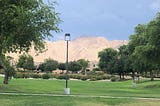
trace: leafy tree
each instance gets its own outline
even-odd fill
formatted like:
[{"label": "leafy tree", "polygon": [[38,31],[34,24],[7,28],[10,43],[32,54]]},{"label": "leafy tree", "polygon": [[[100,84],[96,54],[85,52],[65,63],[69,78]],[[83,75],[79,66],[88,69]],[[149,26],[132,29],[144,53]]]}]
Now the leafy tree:
[{"label": "leafy tree", "polygon": [[68,67],[69,71],[76,72],[81,70],[82,68],[82,67],[79,63],[75,61],[71,61],[70,63],[69,61],[69,66]]},{"label": "leafy tree", "polygon": [[[55,10],[54,5],[56,3],[48,4],[48,5],[43,3],[43,0],[0,0],[0,27],[1,25],[0,32],[0,63],[2,67],[6,70],[8,69],[7,65],[5,63],[5,53],[8,52],[28,52],[31,46],[33,45],[35,50],[38,52],[42,52],[44,48],[44,40],[47,37],[53,36],[50,31],[58,32],[60,31],[58,27],[60,20],[58,16],[58,14]],[[4,85],[5,84],[7,84],[8,75],[6,72],[8,71],[5,71]]]},{"label": "leafy tree", "polygon": [[44,71],[50,71],[50,72],[57,69],[58,67],[58,62],[56,60],[50,59],[46,59],[44,63]]},{"label": "leafy tree", "polygon": [[110,66],[111,66],[111,64],[115,63],[113,61],[118,58],[117,57],[118,52],[115,50],[111,48],[107,48],[107,49],[102,50],[104,51],[99,52],[98,57],[100,58],[99,63],[99,67],[104,71],[108,71],[106,72],[112,73],[111,70],[112,70]]},{"label": "leafy tree", "polygon": [[[15,70],[14,69],[11,65],[11,59],[9,57],[5,57],[3,58],[4,60],[2,60],[4,62],[2,63],[2,68],[7,70],[5,70],[5,76],[6,76],[6,73],[8,77],[4,77],[4,80],[3,83],[8,84],[8,80],[9,80],[9,78],[11,78],[13,76]],[[5,65],[4,65],[5,64]],[[5,66],[5,67],[4,66]],[[6,82],[5,82],[6,81]]]},{"label": "leafy tree", "polygon": [[40,63],[37,69],[37,70],[41,70],[42,72],[45,71],[45,63],[41,63],[41,65]]},{"label": "leafy tree", "polygon": [[65,70],[66,68],[66,64],[64,63],[60,63],[59,62],[58,67],[60,70]]},{"label": "leafy tree", "polygon": [[[129,46],[135,48],[132,51],[132,55],[137,58],[134,62],[135,64],[137,63],[138,65],[138,62],[143,63],[142,65],[145,66],[149,66],[148,70],[149,70],[151,76],[151,80],[155,80],[153,78],[153,71],[156,70],[156,64],[159,64],[160,62],[160,53],[159,55],[160,49],[160,45],[159,47],[160,42],[159,37],[160,39],[160,33],[159,29],[160,25],[160,14],[158,13],[156,17],[157,18],[155,18],[147,24],[145,25],[138,25],[135,29],[135,34],[130,37],[130,41]],[[142,66],[134,65],[136,66],[137,69],[139,66],[139,70]]]},{"label": "leafy tree", "polygon": [[20,55],[18,60],[17,67],[22,68],[25,70],[26,69],[30,70],[34,70],[35,69],[33,57],[30,55],[23,54],[25,55]]},{"label": "leafy tree", "polygon": [[85,72],[85,76],[86,74],[86,69],[88,66],[89,61],[87,61],[84,59],[80,59],[77,61],[82,67],[82,72]]}]

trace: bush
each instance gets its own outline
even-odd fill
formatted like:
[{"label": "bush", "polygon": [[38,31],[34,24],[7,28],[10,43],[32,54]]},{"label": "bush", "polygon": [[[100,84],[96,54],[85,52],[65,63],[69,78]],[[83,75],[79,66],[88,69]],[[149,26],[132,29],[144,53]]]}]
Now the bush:
[{"label": "bush", "polygon": [[97,75],[96,80],[102,80],[103,79],[102,76],[98,76]]},{"label": "bush", "polygon": [[59,79],[66,79],[66,75],[60,75],[56,78]]},{"label": "bush", "polygon": [[50,77],[50,75],[48,74],[43,74],[42,77],[44,79],[49,79]]},{"label": "bush", "polygon": [[102,78],[102,79],[106,80],[104,79],[111,79],[111,76],[109,75],[103,75]]},{"label": "bush", "polygon": [[120,77],[113,76],[112,75],[111,80],[113,82],[121,80],[118,78]]},{"label": "bush", "polygon": [[32,78],[41,78],[41,75],[37,74],[32,74],[32,76],[31,74]]},{"label": "bush", "polygon": [[23,78],[23,75],[21,74],[16,73],[16,75],[15,73],[13,77],[16,78]]},{"label": "bush", "polygon": [[95,77],[91,77],[93,78],[90,78],[90,81],[97,81]]},{"label": "bush", "polygon": [[27,73],[16,73],[12,76],[15,78],[29,78],[29,74]]},{"label": "bush", "polygon": [[80,79],[84,81],[88,79],[88,77],[86,76],[81,76],[81,78]]},{"label": "bush", "polygon": [[93,68],[92,72],[93,71],[101,71],[100,68]]},{"label": "bush", "polygon": [[68,76],[70,76],[70,78],[77,79],[81,79],[81,76],[80,75],[72,74]]}]

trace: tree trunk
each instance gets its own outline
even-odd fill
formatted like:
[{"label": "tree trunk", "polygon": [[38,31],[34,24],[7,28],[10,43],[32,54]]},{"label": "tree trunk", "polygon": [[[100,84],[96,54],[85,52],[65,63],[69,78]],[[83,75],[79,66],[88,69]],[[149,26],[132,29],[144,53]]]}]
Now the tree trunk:
[{"label": "tree trunk", "polygon": [[150,74],[151,81],[154,81],[153,69],[152,71],[151,69]]},{"label": "tree trunk", "polygon": [[140,81],[140,72],[138,70],[137,74],[138,80],[138,84]]},{"label": "tree trunk", "polygon": [[133,70],[132,72],[132,77],[133,81],[135,77],[135,72]]},{"label": "tree trunk", "polygon": [[0,55],[0,63],[4,70],[5,70],[5,74],[3,84],[8,84],[8,82],[9,76],[7,72],[7,68],[6,65],[5,65],[3,60],[4,60],[2,55]]},{"label": "tree trunk", "polygon": [[120,80],[122,78],[121,75],[121,73],[119,73]]},{"label": "tree trunk", "polygon": [[5,74],[3,84],[8,84],[8,81],[9,77],[7,72],[5,70]]},{"label": "tree trunk", "polygon": [[124,70],[122,74],[123,78],[124,79],[125,79],[124,76],[125,75]]}]

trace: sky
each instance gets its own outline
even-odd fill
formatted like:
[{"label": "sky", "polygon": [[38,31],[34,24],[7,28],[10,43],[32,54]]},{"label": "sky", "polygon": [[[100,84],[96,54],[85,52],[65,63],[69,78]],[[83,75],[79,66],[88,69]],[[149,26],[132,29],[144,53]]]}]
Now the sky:
[{"label": "sky", "polygon": [[81,36],[100,36],[104,37],[109,40],[128,40],[130,35],[134,34],[134,28],[139,24],[143,24],[147,23],[153,19],[156,15],[156,14],[160,9],[160,0],[54,0],[58,3],[56,6],[56,10],[59,14],[60,12],[60,17],[63,22],[59,24],[59,28],[63,30],[61,33],[53,33],[54,37],[53,40],[64,40],[64,37],[65,33],[70,33],[72,39],[74,39]]}]

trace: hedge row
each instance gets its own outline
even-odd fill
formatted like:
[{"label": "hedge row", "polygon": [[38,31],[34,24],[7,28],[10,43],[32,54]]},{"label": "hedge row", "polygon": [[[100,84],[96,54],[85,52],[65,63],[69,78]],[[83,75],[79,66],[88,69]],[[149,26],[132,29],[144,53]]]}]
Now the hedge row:
[{"label": "hedge row", "polygon": [[[33,73],[16,73],[14,76],[14,78],[37,78],[48,79],[52,78],[61,79],[66,79],[66,75],[64,74],[57,74],[47,73],[43,74]],[[85,75],[71,74],[70,73],[69,78],[81,80],[85,81],[86,80],[94,81],[101,80],[111,79],[111,81],[118,81],[118,78],[117,77],[105,74],[103,75],[86,75],[88,76]]]}]

